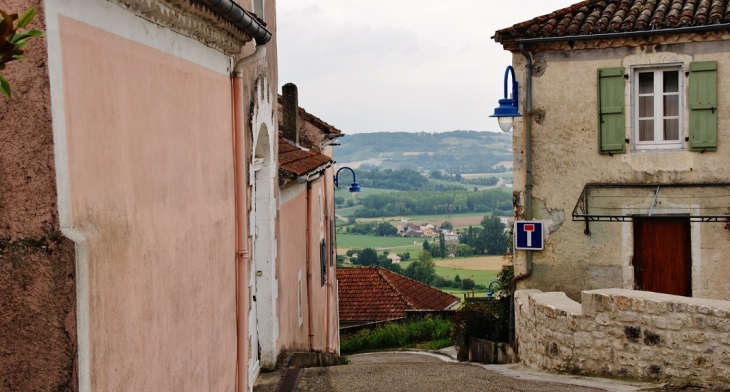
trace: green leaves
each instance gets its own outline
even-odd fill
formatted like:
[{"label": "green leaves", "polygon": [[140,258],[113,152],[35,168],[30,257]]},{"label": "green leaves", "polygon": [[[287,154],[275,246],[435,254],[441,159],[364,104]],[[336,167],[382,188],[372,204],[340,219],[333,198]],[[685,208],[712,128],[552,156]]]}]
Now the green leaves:
[{"label": "green leaves", "polygon": [[24,27],[31,22],[35,15],[35,8],[32,8],[27,11],[18,19],[17,26],[18,29]]},{"label": "green leaves", "polygon": [[11,96],[11,93],[10,86],[7,80],[0,74],[0,91],[9,97]]},{"label": "green leaves", "polygon": [[[30,39],[34,37],[39,37],[44,34],[38,30],[31,30],[20,32],[18,30],[28,25],[33,19],[35,15],[35,8],[31,8],[18,18],[18,14],[9,14],[0,9],[0,70],[4,69],[6,64],[15,60],[24,60],[24,52],[21,48],[25,46]],[[0,73],[0,92],[10,97],[11,93],[9,82]]]}]

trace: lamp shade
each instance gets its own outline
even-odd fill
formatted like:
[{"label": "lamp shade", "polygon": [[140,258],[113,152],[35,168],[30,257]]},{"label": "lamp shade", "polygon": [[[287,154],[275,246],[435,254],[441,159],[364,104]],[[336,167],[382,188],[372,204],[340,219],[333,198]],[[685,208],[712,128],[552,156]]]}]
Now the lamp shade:
[{"label": "lamp shade", "polygon": [[499,125],[503,132],[508,132],[512,129],[513,125],[513,117],[498,117],[497,119]]},{"label": "lamp shade", "polygon": [[357,182],[353,182],[351,185],[350,189],[349,187],[349,192],[360,192],[361,189],[358,183]]},{"label": "lamp shade", "polygon": [[494,114],[489,117],[521,117],[515,104],[514,99],[507,98],[499,99],[499,106],[495,109]]}]

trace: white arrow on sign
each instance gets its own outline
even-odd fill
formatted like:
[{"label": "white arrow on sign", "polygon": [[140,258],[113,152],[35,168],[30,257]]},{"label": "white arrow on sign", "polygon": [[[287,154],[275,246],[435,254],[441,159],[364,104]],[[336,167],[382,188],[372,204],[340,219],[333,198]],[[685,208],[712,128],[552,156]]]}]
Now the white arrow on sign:
[{"label": "white arrow on sign", "polygon": [[535,225],[533,224],[526,224],[522,227],[527,234],[526,238],[527,240],[527,247],[531,247],[532,245],[532,233],[535,229]]}]

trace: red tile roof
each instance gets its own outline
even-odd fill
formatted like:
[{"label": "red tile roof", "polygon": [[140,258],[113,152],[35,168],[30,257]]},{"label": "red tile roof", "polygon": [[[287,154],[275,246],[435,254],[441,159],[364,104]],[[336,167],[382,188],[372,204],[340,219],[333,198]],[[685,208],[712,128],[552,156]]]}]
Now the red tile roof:
[{"label": "red tile roof", "polygon": [[339,307],[339,316],[341,321],[379,321],[390,320],[404,317],[406,309],[421,310],[445,310],[458,301],[457,297],[446,293],[414,280],[380,267],[357,267],[353,268],[337,268]]},{"label": "red tile roof", "polygon": [[730,0],[586,0],[553,12],[497,31],[494,37],[495,41],[503,43],[519,39],[550,37],[583,36],[608,33],[647,31],[695,26],[706,26],[725,23],[730,23]]},{"label": "red tile roof", "polygon": [[292,144],[282,137],[284,136],[280,133],[279,136],[279,144],[278,157],[280,169],[292,176],[299,176],[313,172],[319,169],[323,169],[331,165],[333,161],[331,158],[312,149],[306,149]]}]

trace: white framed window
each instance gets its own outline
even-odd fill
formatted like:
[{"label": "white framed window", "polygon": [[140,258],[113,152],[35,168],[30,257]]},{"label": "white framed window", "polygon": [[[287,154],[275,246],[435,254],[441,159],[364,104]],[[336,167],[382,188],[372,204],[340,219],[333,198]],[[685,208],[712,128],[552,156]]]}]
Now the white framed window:
[{"label": "white framed window", "polygon": [[636,150],[673,149],[681,149],[683,136],[683,102],[684,80],[681,64],[657,67],[633,67],[633,84],[632,88],[634,144]]}]

